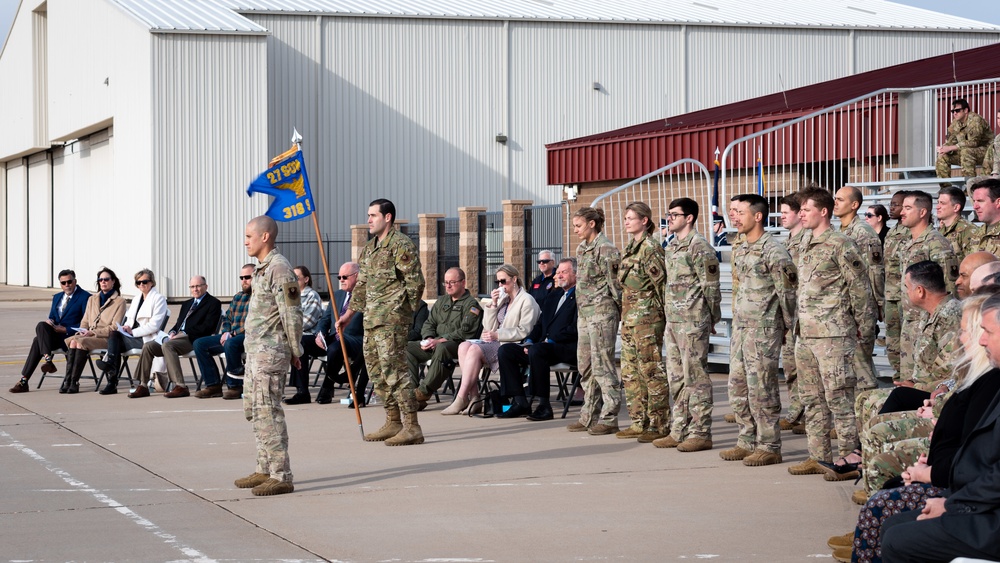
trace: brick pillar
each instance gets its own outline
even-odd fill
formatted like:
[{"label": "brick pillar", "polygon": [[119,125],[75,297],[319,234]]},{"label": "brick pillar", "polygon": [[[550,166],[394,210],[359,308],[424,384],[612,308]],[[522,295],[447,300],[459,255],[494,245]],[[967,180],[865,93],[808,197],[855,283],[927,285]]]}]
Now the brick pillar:
[{"label": "brick pillar", "polygon": [[360,256],[361,251],[367,243],[369,228],[367,224],[363,224],[359,225],[351,225],[351,253],[352,261],[357,262]]},{"label": "brick pillar", "polygon": [[479,238],[478,219],[479,213],[486,211],[487,207],[459,207],[458,211],[459,221],[459,265],[466,272],[467,287],[474,296],[478,293],[479,281],[479,249],[478,244]]},{"label": "brick pillar", "polygon": [[503,250],[504,262],[513,265],[521,274],[522,280],[526,283],[531,280],[532,271],[523,272],[525,260],[525,246],[526,238],[525,233],[524,208],[534,203],[530,200],[503,200],[502,204],[503,210],[503,229],[504,235]]},{"label": "brick pillar", "polygon": [[420,233],[420,245],[419,252],[425,283],[424,300],[432,300],[437,298],[439,289],[438,282],[438,220],[446,216],[442,214],[418,214],[418,218]]}]

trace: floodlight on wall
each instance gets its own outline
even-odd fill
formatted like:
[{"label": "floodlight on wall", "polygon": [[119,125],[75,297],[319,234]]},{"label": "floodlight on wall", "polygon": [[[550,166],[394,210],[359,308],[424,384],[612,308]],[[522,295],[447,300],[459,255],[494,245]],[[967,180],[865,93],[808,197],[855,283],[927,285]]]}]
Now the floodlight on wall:
[{"label": "floodlight on wall", "polygon": [[599,91],[603,88],[600,82],[596,81],[592,83],[592,89],[595,90]]},{"label": "floodlight on wall", "polygon": [[564,186],[564,192],[566,196],[567,201],[576,201],[578,196],[579,190],[578,185],[570,185],[568,186]]},{"label": "floodlight on wall", "polygon": [[506,144],[508,140],[508,136],[502,133],[497,133],[495,140],[498,143],[502,144]]}]

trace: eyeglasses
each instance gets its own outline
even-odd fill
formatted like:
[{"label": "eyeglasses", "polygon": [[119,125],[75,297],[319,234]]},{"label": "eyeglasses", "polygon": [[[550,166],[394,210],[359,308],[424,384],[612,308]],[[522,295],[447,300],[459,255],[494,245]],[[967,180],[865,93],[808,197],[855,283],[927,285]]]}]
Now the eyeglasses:
[{"label": "eyeglasses", "polygon": [[864,215],[865,217],[870,219],[871,218],[876,217],[876,214],[868,212],[867,211]]},{"label": "eyeglasses", "polygon": [[189,289],[193,290],[194,289],[206,286],[208,284],[195,284],[197,285],[193,285],[189,286]]},{"label": "eyeglasses", "polygon": [[98,282],[109,282],[113,281],[112,278],[108,277],[102,277],[97,279]]},{"label": "eyeglasses", "polygon": [[248,280],[252,279],[252,275],[242,275],[238,277],[241,280]]},{"label": "eyeglasses", "polygon": [[962,109],[951,109],[951,113],[954,114],[960,113],[964,110]]},{"label": "eyeglasses", "polygon": [[495,280],[498,285],[505,285],[511,280],[509,279],[497,279]]},{"label": "eyeglasses", "polygon": [[344,276],[337,275],[338,280],[344,281],[349,279],[351,277],[357,275],[357,272]]},{"label": "eyeglasses", "polygon": [[142,280],[137,280],[134,284],[138,287],[144,285],[153,283],[152,282],[152,280],[146,279]]},{"label": "eyeglasses", "polygon": [[465,281],[463,278],[462,280],[458,280],[450,281],[446,280],[443,282],[445,286],[450,286],[455,285],[461,283]]},{"label": "eyeglasses", "polygon": [[685,213],[669,213],[666,215],[672,219],[683,217],[687,216],[686,215]]},{"label": "eyeglasses", "polygon": [[540,259],[536,262],[539,264],[544,264],[554,262],[554,260],[552,259]]},{"label": "eyeglasses", "polygon": [[76,283],[76,279],[73,279],[69,280],[60,280],[60,285],[65,286],[71,285]]}]

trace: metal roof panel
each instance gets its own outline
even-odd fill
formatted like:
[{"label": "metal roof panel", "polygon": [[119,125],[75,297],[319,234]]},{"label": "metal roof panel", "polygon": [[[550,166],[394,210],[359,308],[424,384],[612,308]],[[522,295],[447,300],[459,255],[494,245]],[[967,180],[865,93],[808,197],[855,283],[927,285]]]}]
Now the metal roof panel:
[{"label": "metal roof panel", "polygon": [[153,32],[212,33],[241,34],[264,34],[268,31],[217,0],[111,0],[109,1],[145,25]]}]

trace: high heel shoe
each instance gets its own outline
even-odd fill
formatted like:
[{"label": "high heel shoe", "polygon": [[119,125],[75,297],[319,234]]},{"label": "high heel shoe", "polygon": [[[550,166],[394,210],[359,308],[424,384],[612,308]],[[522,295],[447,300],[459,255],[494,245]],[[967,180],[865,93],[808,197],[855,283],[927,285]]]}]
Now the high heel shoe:
[{"label": "high heel shoe", "polygon": [[449,407],[441,411],[441,415],[457,415],[462,413],[469,405],[469,400],[463,396],[458,396]]}]

